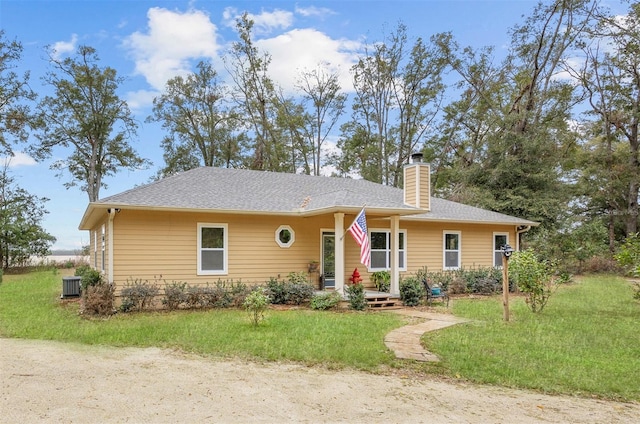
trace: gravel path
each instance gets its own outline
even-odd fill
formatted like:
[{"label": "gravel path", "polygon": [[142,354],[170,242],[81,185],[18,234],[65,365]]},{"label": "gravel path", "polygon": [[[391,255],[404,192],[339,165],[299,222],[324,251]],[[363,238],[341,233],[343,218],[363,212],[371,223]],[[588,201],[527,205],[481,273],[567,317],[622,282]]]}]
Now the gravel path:
[{"label": "gravel path", "polygon": [[332,371],[289,364],[222,361],[156,348],[143,349],[95,347],[44,341],[0,339],[0,422],[5,423],[178,423],[250,423],[254,422],[279,423],[373,423],[377,422],[416,423],[637,423],[640,416],[640,404],[611,402],[563,396],[551,396],[530,392],[397,376],[383,376],[351,371]]}]

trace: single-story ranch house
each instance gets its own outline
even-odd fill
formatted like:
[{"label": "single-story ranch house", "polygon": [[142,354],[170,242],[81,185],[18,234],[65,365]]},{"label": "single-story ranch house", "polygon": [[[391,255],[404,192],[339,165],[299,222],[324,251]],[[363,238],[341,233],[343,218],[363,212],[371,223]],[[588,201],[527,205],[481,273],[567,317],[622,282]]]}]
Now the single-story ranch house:
[{"label": "single-story ranch house", "polygon": [[[433,197],[430,193],[430,165],[421,161],[421,155],[415,155],[404,169],[404,190],[362,180],[236,169],[200,167],[90,203],[78,228],[90,231],[90,263],[120,289],[128,282],[160,279],[165,282],[214,283],[220,280],[262,285],[271,277],[283,278],[291,272],[304,270],[318,289],[332,288],[341,292],[356,267],[360,273],[365,287],[371,288],[370,273],[388,269],[392,275],[390,293],[399,294],[399,280],[404,273],[412,273],[425,266],[432,271],[484,266],[501,266],[501,245],[510,244],[518,251],[519,235],[538,223]],[[360,262],[360,247],[346,230],[365,206],[372,262],[367,270]]]}]

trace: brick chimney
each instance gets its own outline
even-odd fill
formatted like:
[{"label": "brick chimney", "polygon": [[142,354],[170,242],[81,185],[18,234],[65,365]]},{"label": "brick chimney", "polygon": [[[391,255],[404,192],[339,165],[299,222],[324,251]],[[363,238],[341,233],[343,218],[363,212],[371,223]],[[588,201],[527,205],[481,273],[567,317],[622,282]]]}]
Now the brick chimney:
[{"label": "brick chimney", "polygon": [[420,208],[430,212],[430,164],[422,162],[423,157],[422,153],[412,153],[410,163],[404,165],[404,204]]}]

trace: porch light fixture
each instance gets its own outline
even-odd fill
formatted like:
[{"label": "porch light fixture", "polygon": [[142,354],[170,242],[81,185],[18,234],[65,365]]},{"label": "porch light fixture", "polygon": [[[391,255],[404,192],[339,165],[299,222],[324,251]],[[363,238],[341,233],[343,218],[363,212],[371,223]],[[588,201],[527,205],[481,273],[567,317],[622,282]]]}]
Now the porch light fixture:
[{"label": "porch light fixture", "polygon": [[508,260],[514,251],[514,249],[508,244],[506,244],[501,247],[502,255]]}]

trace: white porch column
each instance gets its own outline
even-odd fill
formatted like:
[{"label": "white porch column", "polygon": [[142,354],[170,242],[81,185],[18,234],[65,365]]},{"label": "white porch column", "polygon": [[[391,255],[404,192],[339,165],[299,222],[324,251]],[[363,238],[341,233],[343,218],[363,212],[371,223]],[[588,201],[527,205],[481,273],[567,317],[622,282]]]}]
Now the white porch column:
[{"label": "white porch column", "polygon": [[335,290],[343,295],[344,293],[345,258],[344,251],[344,213],[334,213],[334,220],[335,242]]},{"label": "white porch column", "polygon": [[400,292],[399,287],[400,274],[399,276],[399,262],[400,264],[399,255],[399,215],[390,216],[390,241],[391,247],[390,270],[391,281],[390,282],[390,294],[394,294],[399,295]]}]

